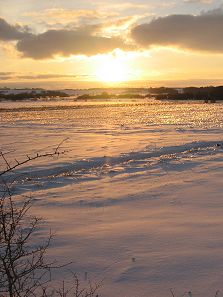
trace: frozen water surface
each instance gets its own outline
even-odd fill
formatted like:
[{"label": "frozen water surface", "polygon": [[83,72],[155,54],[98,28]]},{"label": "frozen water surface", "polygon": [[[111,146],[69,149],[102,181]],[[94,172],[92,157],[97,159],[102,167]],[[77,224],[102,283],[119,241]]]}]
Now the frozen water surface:
[{"label": "frozen water surface", "polygon": [[1,130],[0,134],[2,151],[12,150],[9,159],[13,163],[13,157],[22,160],[32,154],[50,151],[66,138],[60,150],[67,150],[66,154],[56,158],[40,159],[19,169],[17,177],[16,188],[18,193],[32,193],[35,203],[34,212],[46,218],[49,226],[57,233],[50,253],[60,261],[73,260],[72,269],[82,275],[87,272],[93,280],[105,279],[101,290],[102,296],[139,297],[149,296],[154,297],[170,296],[169,288],[175,288],[176,294],[181,295],[186,291],[192,290],[196,296],[213,296],[217,289],[222,289],[223,267],[223,201],[222,197],[223,161],[223,104],[207,104],[192,102],[163,102],[148,100],[150,101],[108,102],[77,102],[69,101],[0,103]]}]

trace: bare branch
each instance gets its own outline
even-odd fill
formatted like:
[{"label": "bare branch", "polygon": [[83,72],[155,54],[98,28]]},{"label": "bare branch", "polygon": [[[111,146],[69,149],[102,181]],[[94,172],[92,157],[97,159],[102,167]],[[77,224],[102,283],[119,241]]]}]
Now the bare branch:
[{"label": "bare branch", "polygon": [[[93,284],[89,281],[88,287],[82,286],[76,274],[73,275],[73,281],[71,285],[67,284],[64,280],[61,287],[55,288],[52,279],[52,270],[64,267],[72,263],[59,265],[54,261],[49,262],[46,257],[53,235],[50,231],[49,235],[43,243],[36,243],[35,239],[35,235],[42,223],[42,219],[28,214],[29,210],[32,205],[32,198],[24,196],[14,198],[11,188],[12,182],[9,185],[2,177],[1,182],[2,187],[0,201],[0,297],[58,297],[98,297],[96,293],[101,284]],[[6,153],[0,152],[0,156],[6,165],[6,169],[0,173],[0,178],[17,168],[27,163],[43,157],[51,157],[57,155],[64,154],[65,151],[60,152],[60,148],[66,139],[58,145],[52,153],[37,154],[33,156],[29,156],[23,161],[19,161],[15,158],[15,164],[11,166],[6,157]]]}]

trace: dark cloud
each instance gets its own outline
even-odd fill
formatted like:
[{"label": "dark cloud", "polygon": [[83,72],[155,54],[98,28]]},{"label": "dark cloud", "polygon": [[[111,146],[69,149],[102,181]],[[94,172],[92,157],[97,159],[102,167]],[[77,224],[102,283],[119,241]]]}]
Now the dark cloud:
[{"label": "dark cloud", "polygon": [[73,74],[54,74],[56,73],[39,74],[29,73],[25,75],[22,75],[18,73],[12,72],[0,72],[0,80],[4,80],[17,79],[34,80],[49,79],[55,79],[70,78],[70,79],[78,77],[77,75]]},{"label": "dark cloud", "polygon": [[117,48],[123,48],[124,44],[122,40],[118,38],[111,38],[96,36],[89,34],[88,31],[84,32],[82,28],[80,31],[76,30],[50,30],[44,33],[37,35],[33,35],[22,39],[18,42],[17,47],[18,51],[22,53],[24,57],[29,57],[35,59],[43,59],[52,58],[57,55],[63,56],[67,57],[73,55],[84,55],[89,56],[110,52]]},{"label": "dark cloud", "polygon": [[5,41],[19,40],[30,35],[28,27],[24,27],[17,25],[13,26],[6,22],[4,19],[0,18],[0,40]]},{"label": "dark cloud", "polygon": [[11,79],[11,76],[0,76],[0,81],[8,80]]},{"label": "dark cloud", "polygon": [[14,74],[14,72],[0,72],[0,76],[5,76]]},{"label": "dark cloud", "polygon": [[0,72],[0,81],[8,80],[11,79],[12,75],[14,75],[14,72]]},{"label": "dark cloud", "polygon": [[66,28],[67,29],[49,30],[40,34],[32,34],[28,27],[24,27],[17,25],[12,25],[6,22],[4,19],[0,18],[0,40],[5,41],[17,41],[16,47],[19,52],[21,52],[23,57],[29,57],[35,59],[46,59],[55,57],[57,55],[67,57],[73,55],[84,55],[89,56],[106,53],[110,52],[117,48],[125,49],[129,48],[121,38],[117,37],[109,37],[101,35],[97,32],[101,27],[101,25],[87,25],[72,29]]},{"label": "dark cloud", "polygon": [[33,79],[31,80],[35,79],[39,80],[43,79],[46,80],[44,79],[49,79],[66,78],[74,78],[78,76],[70,74],[66,75],[62,74],[35,74],[37,75],[33,74],[29,74],[31,75],[18,75],[17,78],[22,79]]},{"label": "dark cloud", "polygon": [[190,15],[172,15],[155,19],[149,23],[139,25],[133,28],[131,32],[131,35],[134,41],[142,47],[146,47],[147,48],[155,46],[172,46],[192,50],[196,50],[210,52],[223,52],[223,41],[222,37],[223,25],[223,14],[218,13],[218,14],[212,12],[196,16]]},{"label": "dark cloud", "polygon": [[80,31],[76,30],[50,30],[38,35],[33,35],[22,39],[18,42],[17,46],[17,50],[21,52],[24,57],[30,57],[34,59],[43,59],[52,58],[57,55],[67,57],[73,55],[84,55],[89,56],[110,52],[117,48],[124,48],[126,47],[123,41],[119,38],[111,38],[92,35],[84,31],[82,27]]}]

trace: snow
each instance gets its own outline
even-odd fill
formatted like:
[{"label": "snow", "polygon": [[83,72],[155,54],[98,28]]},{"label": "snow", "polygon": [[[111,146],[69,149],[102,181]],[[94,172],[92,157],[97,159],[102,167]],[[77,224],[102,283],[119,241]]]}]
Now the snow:
[{"label": "snow", "polygon": [[[32,211],[46,219],[45,233],[50,228],[57,233],[49,255],[62,262],[74,261],[70,268],[84,278],[86,271],[91,279],[97,281],[104,280],[100,293],[106,297],[162,297],[171,296],[170,288],[174,288],[177,296],[182,296],[185,292],[192,291],[194,296],[214,296],[217,289],[222,290],[223,264],[223,215],[222,185],[223,171],[223,141],[222,137],[223,117],[223,105],[188,102],[161,102],[149,100],[148,102],[89,102],[81,103],[61,100],[52,110],[52,104],[47,102],[23,103],[2,103],[0,107],[8,109],[0,112],[1,122],[0,146],[3,151],[12,150],[9,155],[13,164],[13,157],[23,161],[27,155],[50,151],[64,139],[68,139],[62,145],[61,150],[67,150],[66,154],[55,158],[40,159],[32,164],[28,163],[17,171],[16,190],[18,194],[32,193],[35,204]],[[67,274],[65,270],[56,277],[61,278]]]}]

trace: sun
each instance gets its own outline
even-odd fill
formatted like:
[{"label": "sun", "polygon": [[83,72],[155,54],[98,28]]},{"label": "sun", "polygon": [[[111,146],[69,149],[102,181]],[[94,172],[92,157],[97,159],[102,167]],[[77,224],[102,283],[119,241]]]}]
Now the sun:
[{"label": "sun", "polygon": [[129,78],[129,73],[128,68],[125,62],[115,57],[107,57],[105,60],[104,58],[97,67],[96,74],[97,80],[104,82],[111,82],[111,83],[127,81]]}]

